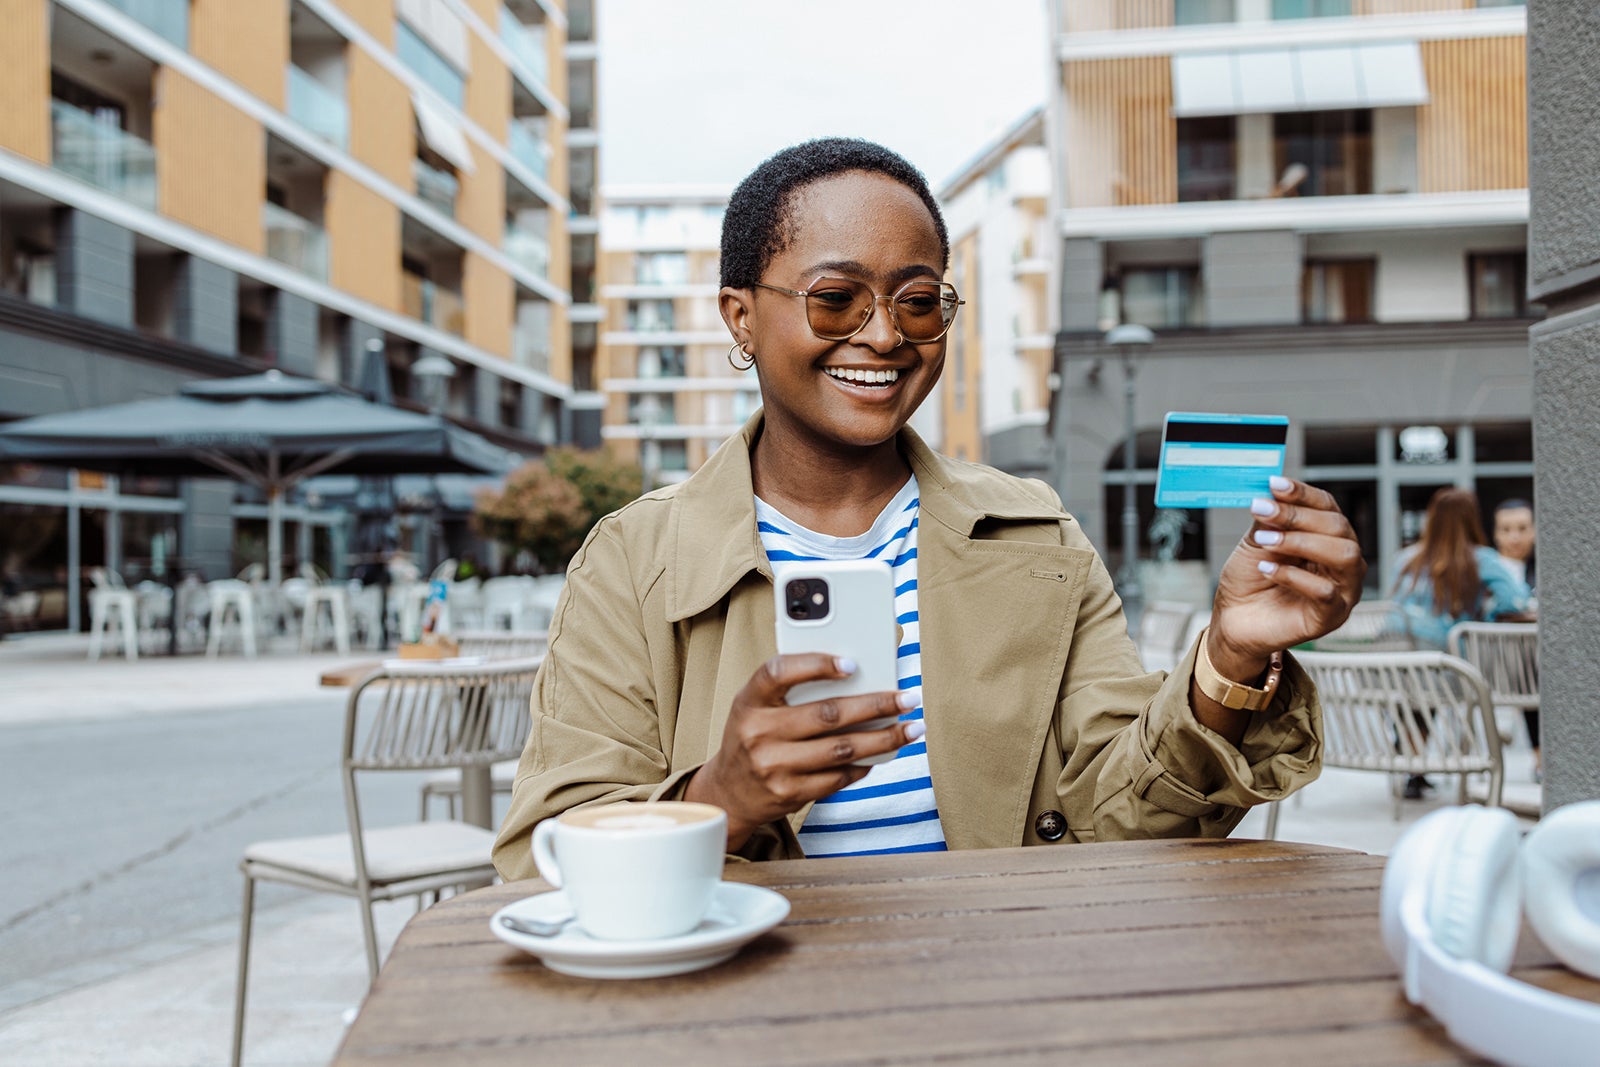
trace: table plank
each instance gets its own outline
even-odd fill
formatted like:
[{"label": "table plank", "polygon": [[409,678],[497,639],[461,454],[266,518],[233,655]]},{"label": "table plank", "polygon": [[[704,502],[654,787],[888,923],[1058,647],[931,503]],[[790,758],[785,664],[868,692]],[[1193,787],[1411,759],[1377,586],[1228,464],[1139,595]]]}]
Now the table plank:
[{"label": "table plank", "polygon": [[[1431,1020],[1405,1003],[1376,924],[1383,858],[1277,842],[1129,843],[957,853],[939,856],[797,861],[728,867],[729,879],[780,888],[794,905],[789,921],[719,967],[669,979],[604,983],[562,976],[491,937],[487,918],[502,905],[547,888],[538,881],[491,887],[427,910],[408,924],[340,1051],[336,1064],[525,1064],[535,1054],[544,1062],[754,1063],[983,1061],[1105,1063],[1216,1063],[1314,1057],[1318,1062],[1471,1063]],[[1558,984],[1600,987],[1551,968],[1547,955],[1520,953],[1519,964]]]}]

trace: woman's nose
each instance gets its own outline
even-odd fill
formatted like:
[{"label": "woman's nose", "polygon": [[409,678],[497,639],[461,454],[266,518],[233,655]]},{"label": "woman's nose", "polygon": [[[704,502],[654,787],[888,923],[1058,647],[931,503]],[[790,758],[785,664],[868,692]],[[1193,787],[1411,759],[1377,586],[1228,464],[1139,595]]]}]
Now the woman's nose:
[{"label": "woman's nose", "polygon": [[868,319],[851,340],[867,345],[880,354],[887,354],[905,342],[894,320],[890,296],[875,296]]}]

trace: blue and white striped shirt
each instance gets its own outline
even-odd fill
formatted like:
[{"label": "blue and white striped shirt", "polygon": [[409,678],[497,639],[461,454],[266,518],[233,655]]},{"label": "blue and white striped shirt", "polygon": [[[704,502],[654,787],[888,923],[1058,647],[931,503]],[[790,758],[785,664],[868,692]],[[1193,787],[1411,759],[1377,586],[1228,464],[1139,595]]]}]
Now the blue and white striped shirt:
[{"label": "blue and white striped shirt", "polygon": [[[798,836],[807,856],[865,855],[946,850],[946,846],[931,782],[925,738],[901,748],[895,759],[876,765],[857,783],[814,804]],[[864,535],[842,538],[819,534],[793,522],[757,497],[755,504],[761,541],[770,561],[883,559],[890,562],[895,589],[896,614],[902,633],[897,662],[898,687],[903,690],[921,686],[920,630],[917,603],[917,536],[919,501],[917,482],[913,475]],[[902,721],[923,720],[922,706],[900,715]]]}]

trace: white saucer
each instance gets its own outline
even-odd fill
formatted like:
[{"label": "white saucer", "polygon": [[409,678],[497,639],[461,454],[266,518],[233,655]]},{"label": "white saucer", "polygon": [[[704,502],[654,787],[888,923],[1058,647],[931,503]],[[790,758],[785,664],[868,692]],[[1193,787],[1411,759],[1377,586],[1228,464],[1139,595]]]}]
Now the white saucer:
[{"label": "white saucer", "polygon": [[504,942],[538,957],[549,969],[579,977],[605,979],[649,978],[684,973],[709,967],[731,958],[745,944],[778,925],[790,912],[789,900],[771,889],[724,881],[717,887],[709,913],[696,929],[677,937],[636,941],[595,940],[571,923],[554,936],[542,937],[518,933],[500,924],[502,915],[548,921],[570,916],[573,911],[563,892],[552,891],[519,900],[500,909],[491,919],[491,931]]}]

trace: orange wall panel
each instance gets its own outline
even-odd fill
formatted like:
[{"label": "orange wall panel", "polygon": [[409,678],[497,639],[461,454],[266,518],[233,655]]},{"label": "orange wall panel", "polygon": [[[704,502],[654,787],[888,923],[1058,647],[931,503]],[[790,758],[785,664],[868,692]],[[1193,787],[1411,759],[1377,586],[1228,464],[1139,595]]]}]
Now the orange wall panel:
[{"label": "orange wall panel", "polygon": [[335,0],[336,5],[384,46],[392,50],[394,44],[395,0]]},{"label": "orange wall panel", "polygon": [[1072,62],[1062,70],[1066,97],[1064,143],[1070,146],[1067,163],[1067,200],[1070,207],[1094,207],[1173,203],[1177,200],[1176,130],[1169,56]]},{"label": "orange wall panel", "polygon": [[6,30],[0,37],[0,99],[7,102],[0,110],[0,146],[41,163],[49,163],[51,155],[49,0],[0,0],[0,17]]},{"label": "orange wall panel", "polygon": [[497,248],[502,244],[504,234],[505,202],[505,172],[497,160],[476,144],[469,142],[476,168],[473,172],[459,174],[460,187],[456,203],[456,218],[464,226]]},{"label": "orange wall panel", "polygon": [[1422,42],[1421,48],[1431,102],[1417,109],[1418,181],[1422,193],[1527,188],[1526,41],[1519,36]]},{"label": "orange wall panel", "polygon": [[330,244],[330,282],[334,287],[390,310],[400,311],[400,214],[396,206],[343,172],[335,170],[328,175],[325,222]]},{"label": "orange wall panel", "polygon": [[1064,32],[1095,32],[1168,26],[1172,24],[1172,0],[1065,0],[1060,6]]},{"label": "orange wall panel", "polygon": [[193,0],[190,19],[190,51],[197,58],[239,84],[264,101],[281,110],[285,107],[286,68],[289,61],[289,21],[287,0]]},{"label": "orange wall panel", "polygon": [[467,0],[468,6],[478,14],[492,30],[497,30],[501,0]]},{"label": "orange wall panel", "polygon": [[468,251],[464,256],[462,287],[465,309],[465,340],[497,355],[509,358],[514,314],[514,283],[506,272],[476,253]]},{"label": "orange wall panel", "polygon": [[160,67],[156,73],[152,139],[156,151],[159,204],[163,214],[258,254],[264,251],[262,213],[265,185],[265,136],[260,124],[170,67]]},{"label": "orange wall panel", "polygon": [[982,460],[979,391],[983,357],[976,304],[978,269],[977,233],[973,232],[960,240],[951,251],[953,277],[959,277],[973,292],[965,296],[970,304],[958,314],[947,341],[945,363],[942,375],[942,421],[943,439],[939,448],[944,453],[971,461]]},{"label": "orange wall panel", "polygon": [[413,188],[412,161],[416,155],[415,123],[410,94],[404,84],[361,48],[348,48],[348,77],[350,149],[352,155],[404,190]]},{"label": "orange wall panel", "polygon": [[511,83],[511,71],[476,33],[470,33],[471,71],[466,83],[465,108],[467,116],[499,142],[505,143],[510,113]]}]

